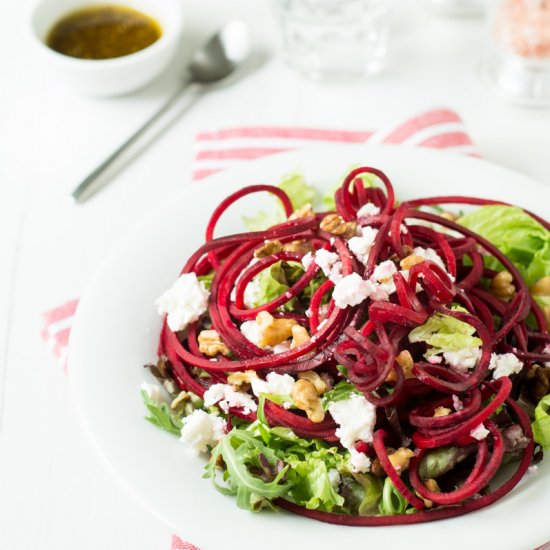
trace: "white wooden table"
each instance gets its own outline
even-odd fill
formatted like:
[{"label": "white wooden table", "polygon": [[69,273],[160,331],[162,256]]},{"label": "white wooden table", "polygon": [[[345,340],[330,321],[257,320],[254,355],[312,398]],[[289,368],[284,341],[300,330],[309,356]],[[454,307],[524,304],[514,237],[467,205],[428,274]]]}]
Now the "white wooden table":
[{"label": "white wooden table", "polygon": [[[276,56],[250,77],[231,88],[205,97],[94,199],[78,208],[66,201],[68,191],[133,130],[169,94],[178,74],[173,71],[139,93],[118,99],[98,100],[74,95],[48,76],[46,68],[40,65],[27,35],[29,0],[0,3],[0,19],[4,22],[0,42],[0,549],[169,549],[171,529],[133,499],[90,450],[75,417],[66,377],[40,339],[40,312],[81,294],[99,261],[134,223],[189,184],[194,133],[205,128],[260,124],[372,129],[433,106],[448,106],[460,112],[484,157],[527,174],[549,185],[550,112],[522,110],[503,103],[481,83],[476,71],[486,32],[481,20],[445,20],[432,15],[413,0],[400,0],[386,73],[368,82],[355,85],[324,85],[307,82],[286,68]],[[267,0],[182,0],[186,12],[183,57],[196,41],[229,17],[241,17],[253,25],[259,41],[268,52],[278,50],[275,23]]]}]

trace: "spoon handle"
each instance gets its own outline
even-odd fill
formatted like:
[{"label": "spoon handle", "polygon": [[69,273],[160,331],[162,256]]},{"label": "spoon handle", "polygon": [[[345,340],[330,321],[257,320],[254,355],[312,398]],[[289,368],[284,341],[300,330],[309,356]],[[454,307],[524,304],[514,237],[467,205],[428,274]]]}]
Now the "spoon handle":
[{"label": "spoon handle", "polygon": [[[71,193],[70,198],[76,203],[84,202],[92,194],[91,185],[96,182],[99,176],[134,143],[166,113],[179,99],[182,94],[192,81],[187,78],[172,94],[152,116],[148,119],[124,142],[87,176],[80,183]],[[86,193],[89,189],[90,193]]]}]

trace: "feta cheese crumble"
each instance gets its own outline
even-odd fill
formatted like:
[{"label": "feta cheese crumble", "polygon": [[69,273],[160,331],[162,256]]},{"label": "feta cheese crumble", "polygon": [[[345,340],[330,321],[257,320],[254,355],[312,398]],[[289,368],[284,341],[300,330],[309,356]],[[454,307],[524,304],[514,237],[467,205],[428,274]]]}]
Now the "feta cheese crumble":
[{"label": "feta cheese crumble", "polygon": [[375,205],[372,203],[365,203],[357,212],[357,218],[362,217],[375,216],[379,214],[380,214],[380,208]]},{"label": "feta cheese crumble", "polygon": [[474,428],[470,433],[470,436],[479,441],[485,439],[490,432],[485,427],[483,424],[480,424]]},{"label": "feta cheese crumble", "polygon": [[452,368],[458,372],[464,373],[476,366],[482,354],[480,347],[475,347],[471,348],[466,348],[456,351],[447,351],[442,353],[445,360]]},{"label": "feta cheese crumble", "polygon": [[339,426],[336,431],[336,435],[340,440],[343,446],[350,451],[358,441],[372,442],[373,436],[373,431],[376,421],[376,406],[366,400],[362,395],[354,394],[349,399],[333,402],[329,406],[329,411],[333,419]]},{"label": "feta cheese crumble", "polygon": [[359,274],[353,273],[344,277],[335,285],[332,297],[333,297],[336,306],[342,309],[344,309],[349,306],[354,306],[359,304],[365,300],[369,294],[369,288],[366,281],[361,278]]},{"label": "feta cheese crumble", "polygon": [[397,269],[392,260],[386,260],[376,266],[370,279],[375,285],[379,285],[375,292],[371,298],[377,300],[387,300],[391,294],[395,292],[396,290],[395,284],[393,280],[393,275],[397,273]]},{"label": "feta cheese crumble", "polygon": [[158,298],[155,303],[160,314],[167,314],[167,322],[170,329],[174,332],[184,330],[191,323],[197,321],[202,314],[207,310],[209,294],[202,281],[198,281],[197,277],[195,273],[187,273],[180,276],[176,281],[173,286]]},{"label": "feta cheese crumble", "polygon": [[417,247],[413,249],[413,254],[421,257],[426,260],[431,261],[446,271],[446,267],[441,257],[437,253],[434,249],[430,248]]},{"label": "feta cheese crumble", "polygon": [[197,453],[207,451],[209,446],[215,446],[225,435],[226,423],[224,419],[214,414],[210,414],[201,409],[197,409],[190,415],[183,418],[183,425],[181,429],[181,436],[179,441],[186,444]]},{"label": "feta cheese crumble", "polygon": [[230,407],[239,408],[243,409],[244,415],[257,410],[257,404],[249,394],[234,390],[231,385],[218,383],[209,387],[204,394],[204,405],[207,407],[217,403],[223,411],[227,413]]},{"label": "feta cheese crumble", "polygon": [[241,332],[245,337],[249,341],[259,347],[259,342],[262,337],[262,332],[261,328],[258,323],[254,320],[250,321],[246,321],[241,324],[240,329]]},{"label": "feta cheese crumble", "polygon": [[[543,350],[543,353],[546,354],[550,355],[550,343],[548,343]],[[550,360],[549,362],[545,362],[544,365],[546,368],[550,368]]]},{"label": "feta cheese crumble", "polygon": [[262,296],[261,288],[258,277],[254,277],[247,285],[244,291],[243,296],[244,305],[248,308],[253,308],[259,301]]},{"label": "feta cheese crumble", "polygon": [[[259,378],[255,378],[251,380],[252,388],[252,392],[259,397],[261,393],[271,394],[286,395],[290,396],[294,387],[296,381],[293,377],[287,374],[280,375],[282,374],[271,372],[267,374],[266,381]],[[283,405],[287,408],[287,402]]]},{"label": "feta cheese crumble", "polygon": [[366,265],[371,250],[378,233],[378,230],[368,226],[361,228],[361,235],[353,237],[348,240],[348,246],[350,250],[357,258],[360,262]]},{"label": "feta cheese crumble", "polygon": [[493,373],[493,378],[496,379],[518,373],[523,369],[523,363],[515,355],[511,353],[500,354],[492,353],[489,368],[494,371]]},{"label": "feta cheese crumble", "polygon": [[307,271],[313,262],[320,267],[325,276],[334,283],[337,283],[342,277],[342,264],[337,253],[331,252],[325,249],[317,249],[313,255],[310,251],[303,256],[301,262]]},{"label": "feta cheese crumble", "polygon": [[350,450],[350,455],[349,464],[350,468],[353,473],[365,473],[370,471],[371,465],[371,461],[369,457],[365,453],[359,452],[352,447]]}]

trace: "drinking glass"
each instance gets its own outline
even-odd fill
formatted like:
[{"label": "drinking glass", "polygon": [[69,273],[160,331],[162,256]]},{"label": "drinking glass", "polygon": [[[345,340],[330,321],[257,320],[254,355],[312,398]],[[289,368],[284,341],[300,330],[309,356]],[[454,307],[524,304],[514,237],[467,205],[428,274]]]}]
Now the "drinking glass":
[{"label": "drinking glass", "polygon": [[550,0],[493,0],[489,22],[489,43],[484,67],[486,75],[499,92],[512,101],[529,106],[550,106]]},{"label": "drinking glass", "polygon": [[317,80],[346,80],[365,76],[381,69],[385,57],[388,35],[389,11],[393,0],[274,0],[275,9],[279,19],[283,36],[286,61],[290,66],[309,78]]}]

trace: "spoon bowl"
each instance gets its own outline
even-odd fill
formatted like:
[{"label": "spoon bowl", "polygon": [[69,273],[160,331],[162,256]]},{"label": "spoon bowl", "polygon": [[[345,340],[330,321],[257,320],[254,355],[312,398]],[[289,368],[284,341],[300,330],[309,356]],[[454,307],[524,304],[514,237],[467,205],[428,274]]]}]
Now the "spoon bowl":
[{"label": "spoon bowl", "polygon": [[212,84],[221,81],[229,76],[248,59],[251,50],[248,29],[243,22],[236,20],[229,22],[217,33],[193,54],[188,70],[192,80],[200,84]]}]

